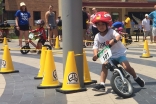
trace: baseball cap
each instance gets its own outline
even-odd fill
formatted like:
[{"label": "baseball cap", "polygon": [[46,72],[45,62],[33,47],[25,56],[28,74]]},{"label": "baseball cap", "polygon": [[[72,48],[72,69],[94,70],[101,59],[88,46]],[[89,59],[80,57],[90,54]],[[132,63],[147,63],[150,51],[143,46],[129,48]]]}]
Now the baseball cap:
[{"label": "baseball cap", "polygon": [[26,5],[23,1],[22,3],[21,1],[20,6],[26,6]]},{"label": "baseball cap", "polygon": [[145,18],[147,16],[148,18],[148,14],[145,14]]}]

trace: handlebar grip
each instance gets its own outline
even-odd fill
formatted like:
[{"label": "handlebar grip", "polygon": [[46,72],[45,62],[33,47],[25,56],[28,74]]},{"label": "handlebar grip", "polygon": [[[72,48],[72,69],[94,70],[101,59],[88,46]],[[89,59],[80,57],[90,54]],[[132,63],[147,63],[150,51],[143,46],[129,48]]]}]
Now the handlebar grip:
[{"label": "handlebar grip", "polygon": [[113,46],[109,44],[110,45],[108,45],[110,49],[111,47]]},{"label": "handlebar grip", "polygon": [[97,61],[93,59],[95,58],[93,58],[91,59],[94,61]]},{"label": "handlebar grip", "polygon": [[[93,56],[92,60],[95,61],[96,61]],[[98,54],[97,57],[99,58]]]}]

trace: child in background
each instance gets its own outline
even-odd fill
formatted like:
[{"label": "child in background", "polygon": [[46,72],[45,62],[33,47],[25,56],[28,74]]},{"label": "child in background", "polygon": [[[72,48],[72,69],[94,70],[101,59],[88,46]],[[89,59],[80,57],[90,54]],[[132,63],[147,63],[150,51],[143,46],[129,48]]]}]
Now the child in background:
[{"label": "child in background", "polygon": [[[38,32],[38,35],[37,36],[39,39],[37,43],[37,49],[38,49],[40,50],[36,53],[41,54],[41,49],[43,44],[44,45],[46,41],[46,36],[45,29],[43,27],[45,23],[42,19],[40,19],[36,21],[36,23],[38,27],[37,29],[29,31],[33,33],[36,32]],[[35,50],[34,52],[36,52]]]}]

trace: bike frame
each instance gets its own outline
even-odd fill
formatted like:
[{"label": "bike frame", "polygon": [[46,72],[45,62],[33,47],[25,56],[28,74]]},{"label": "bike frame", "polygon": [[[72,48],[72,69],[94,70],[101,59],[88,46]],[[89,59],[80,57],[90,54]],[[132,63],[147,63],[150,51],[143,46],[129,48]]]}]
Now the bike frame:
[{"label": "bike frame", "polygon": [[30,43],[37,49],[37,45],[30,39],[27,41]]}]

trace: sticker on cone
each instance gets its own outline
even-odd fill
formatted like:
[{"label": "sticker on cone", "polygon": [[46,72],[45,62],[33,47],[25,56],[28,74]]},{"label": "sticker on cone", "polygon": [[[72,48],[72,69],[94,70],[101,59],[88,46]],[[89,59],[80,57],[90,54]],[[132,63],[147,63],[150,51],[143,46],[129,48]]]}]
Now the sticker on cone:
[{"label": "sticker on cone", "polygon": [[77,73],[73,73],[75,72],[71,73],[68,75],[68,83],[66,84],[78,84],[78,77]]},{"label": "sticker on cone", "polygon": [[56,80],[58,80],[57,73],[55,69],[53,72],[53,78],[54,82]]},{"label": "sticker on cone", "polygon": [[58,89],[56,89],[57,92],[66,93],[64,94],[71,93],[85,91],[86,91],[86,88],[82,88],[80,87],[79,78],[77,70],[75,58],[74,51],[69,51],[68,54],[65,68],[64,75],[63,83],[62,88]]},{"label": "sticker on cone", "polygon": [[2,63],[1,68],[6,68],[6,61],[4,60],[2,60]]}]

